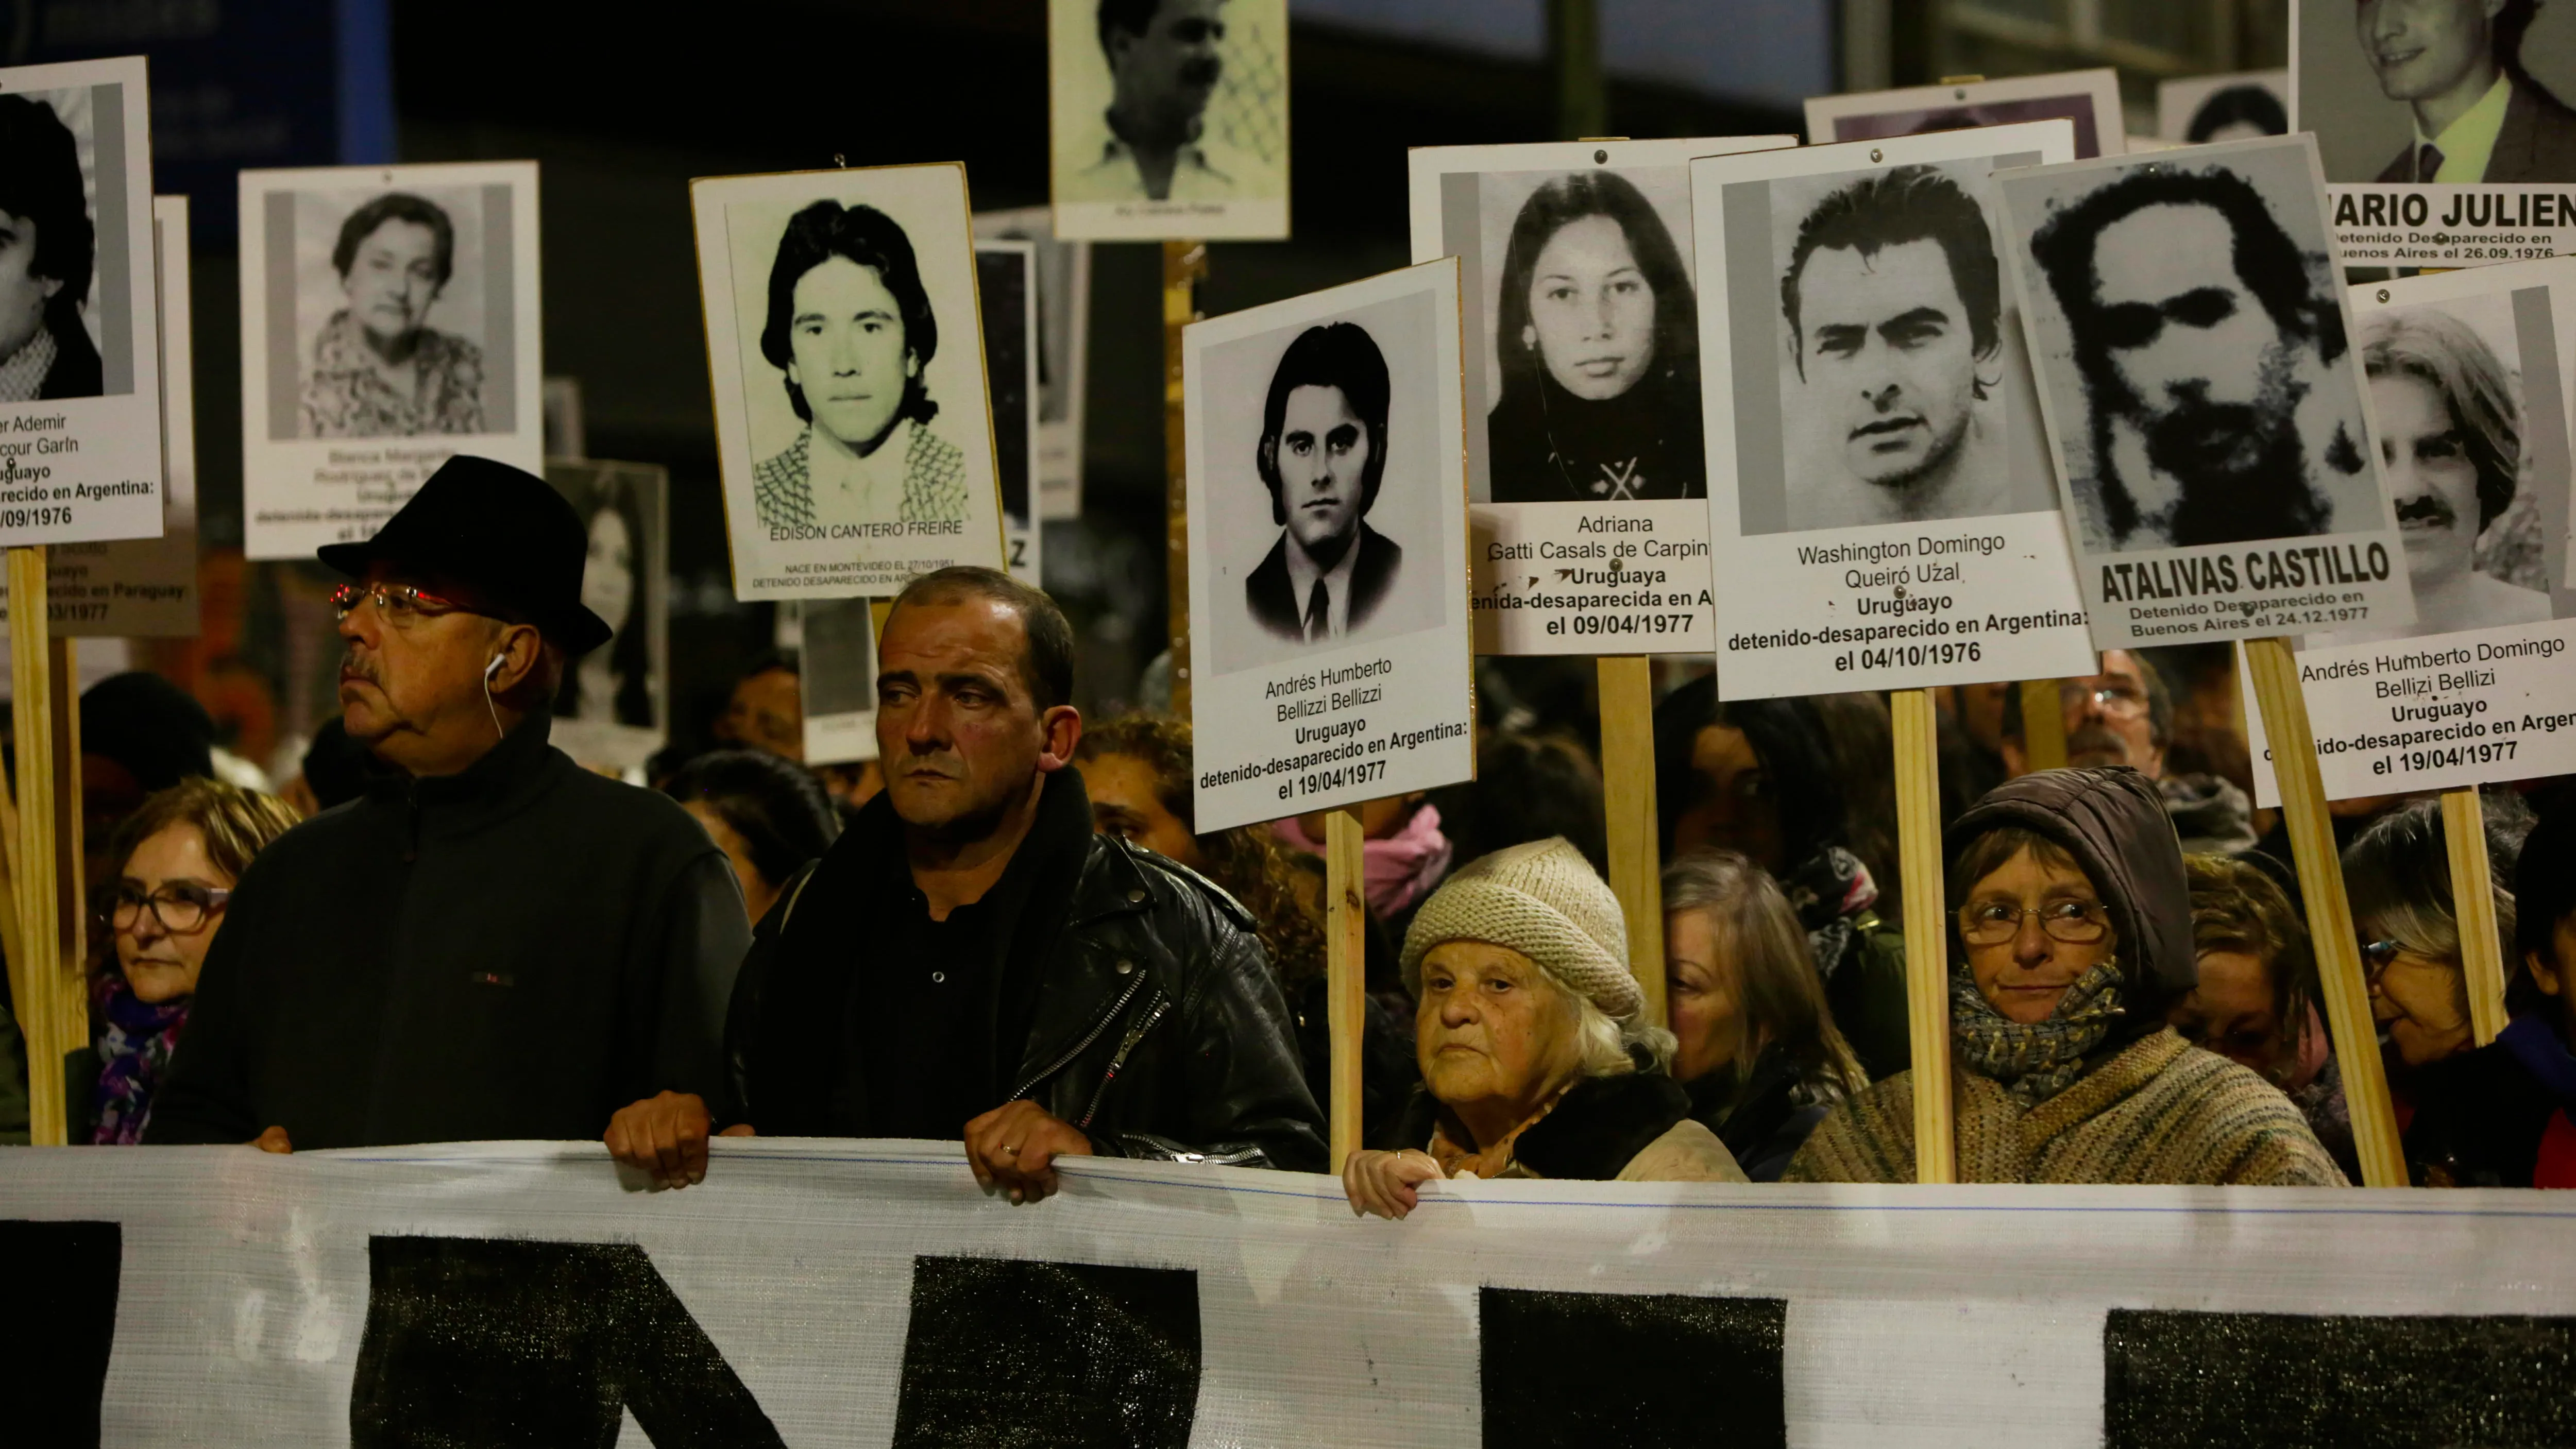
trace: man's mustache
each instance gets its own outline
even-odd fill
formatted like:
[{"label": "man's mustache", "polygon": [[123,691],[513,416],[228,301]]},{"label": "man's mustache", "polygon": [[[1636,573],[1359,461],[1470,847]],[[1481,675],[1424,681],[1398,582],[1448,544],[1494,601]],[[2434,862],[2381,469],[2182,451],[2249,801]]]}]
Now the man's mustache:
[{"label": "man's mustache", "polygon": [[381,679],[372,658],[363,654],[355,646],[345,651],[340,666],[340,674],[343,680],[358,679],[381,686]]},{"label": "man's mustache", "polygon": [[2088,724],[2069,733],[2066,743],[2070,758],[2081,754],[2096,753],[2125,758],[2128,752],[2126,740],[2106,727]]},{"label": "man's mustache", "polygon": [[2416,498],[2400,500],[2395,506],[2395,517],[2401,525],[2411,521],[2423,520],[2447,528],[2457,524],[2457,513],[2438,495],[2427,494]]}]

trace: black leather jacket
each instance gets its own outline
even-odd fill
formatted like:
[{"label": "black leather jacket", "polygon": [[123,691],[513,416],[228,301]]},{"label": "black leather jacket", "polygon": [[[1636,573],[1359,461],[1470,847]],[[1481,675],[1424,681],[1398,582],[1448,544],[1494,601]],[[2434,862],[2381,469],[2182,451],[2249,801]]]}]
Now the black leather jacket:
[{"label": "black leather jacket", "polygon": [[[1092,834],[1064,927],[1045,955],[1032,1028],[1007,1100],[1030,1099],[1087,1134],[1100,1155],[1323,1171],[1326,1155],[1323,1120],[1305,1081],[1282,996],[1247,914],[1229,895],[1192,871],[1115,837]],[[762,1101],[758,1025],[773,961],[815,867],[808,868],[760,925],[737,984],[726,1033],[736,1115],[764,1131],[854,1133],[854,1124],[816,1123],[809,1111]]]}]

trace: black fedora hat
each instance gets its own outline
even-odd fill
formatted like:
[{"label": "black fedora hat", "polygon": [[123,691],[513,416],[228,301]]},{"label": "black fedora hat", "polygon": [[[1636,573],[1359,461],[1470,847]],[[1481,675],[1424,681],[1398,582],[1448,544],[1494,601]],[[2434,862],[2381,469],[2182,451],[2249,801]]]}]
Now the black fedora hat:
[{"label": "black fedora hat", "polygon": [[390,520],[364,542],[326,545],[316,551],[321,563],[357,579],[379,560],[472,590],[476,602],[533,623],[547,640],[577,656],[609,640],[614,630],[580,601],[588,544],[587,532],[571,505],[545,481],[523,470],[483,457],[457,454],[440,466]]}]

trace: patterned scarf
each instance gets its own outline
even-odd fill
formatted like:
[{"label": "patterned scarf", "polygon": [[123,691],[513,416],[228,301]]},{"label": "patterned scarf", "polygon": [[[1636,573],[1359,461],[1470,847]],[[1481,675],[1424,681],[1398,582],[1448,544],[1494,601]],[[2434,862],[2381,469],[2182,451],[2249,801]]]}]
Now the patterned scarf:
[{"label": "patterned scarf", "polygon": [[102,1065],[94,1096],[97,1123],[91,1140],[94,1145],[137,1145],[148,1121],[152,1096],[164,1078],[192,999],[184,996],[159,1004],[141,1002],[119,972],[102,972],[93,983],[92,998],[98,1019],[106,1023],[95,1044]]},{"label": "patterned scarf", "polygon": [[1868,870],[1856,856],[1840,846],[1827,846],[1787,875],[1780,884],[1808,933],[1812,955],[1821,975],[1829,980],[1844,959],[1855,929],[1854,920],[1874,905],[1880,895]]},{"label": "patterned scarf", "polygon": [[1966,1067],[1997,1082],[2027,1107],[2035,1107],[2073,1084],[2085,1071],[2084,1057],[2106,1038],[2114,1018],[2125,1014],[2119,990],[2125,978],[2114,959],[2105,959],[2076,980],[2046,1020],[2025,1025],[2005,1018],[1983,997],[1966,965],[1953,965],[1952,974],[1953,1041]]}]

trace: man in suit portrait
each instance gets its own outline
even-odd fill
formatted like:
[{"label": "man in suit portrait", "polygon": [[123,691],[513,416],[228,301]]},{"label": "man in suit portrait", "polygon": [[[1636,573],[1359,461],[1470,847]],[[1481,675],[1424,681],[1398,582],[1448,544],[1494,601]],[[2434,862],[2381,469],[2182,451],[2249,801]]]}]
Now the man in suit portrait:
[{"label": "man in suit portrait", "polygon": [[1391,378],[1381,351],[1365,329],[1350,322],[1338,322],[1307,329],[1284,351],[1268,390],[1255,465],[1270,495],[1273,520],[1282,526],[1280,537],[1246,582],[1246,609],[1256,624],[1279,638],[1312,643],[1338,640],[1363,627],[1390,593],[1401,569],[1402,549],[1363,522],[1378,496],[1387,454]]},{"label": "man in suit portrait", "polygon": [[2503,183],[2576,181],[2576,114],[2530,76],[2519,61],[2523,38],[2538,10],[2538,0],[2358,0],[2355,19],[2359,43],[2387,98],[2410,104],[2414,141],[2375,179],[2384,183]]}]

